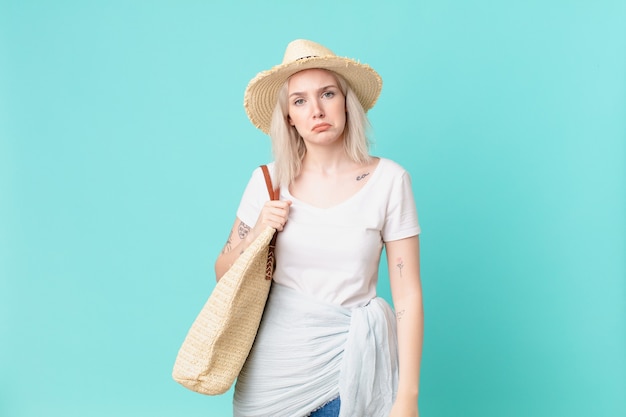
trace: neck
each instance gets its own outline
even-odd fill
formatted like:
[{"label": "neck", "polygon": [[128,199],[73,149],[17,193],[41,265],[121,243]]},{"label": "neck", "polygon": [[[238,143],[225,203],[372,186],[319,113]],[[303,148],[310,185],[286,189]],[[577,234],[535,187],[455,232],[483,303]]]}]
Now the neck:
[{"label": "neck", "polygon": [[347,155],[343,147],[342,143],[339,147],[308,147],[302,162],[302,166],[303,170],[330,173],[339,172],[353,164],[353,163]]}]

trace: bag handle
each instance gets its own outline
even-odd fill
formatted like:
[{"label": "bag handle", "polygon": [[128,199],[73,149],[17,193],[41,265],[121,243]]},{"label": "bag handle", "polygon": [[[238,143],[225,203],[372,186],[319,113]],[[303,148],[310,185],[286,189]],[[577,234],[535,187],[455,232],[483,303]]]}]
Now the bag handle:
[{"label": "bag handle", "polygon": [[271,200],[278,200],[279,198],[279,189],[274,189],[273,187],[271,178],[267,165],[262,165],[261,167],[263,172],[268,192],[269,195]]},{"label": "bag handle", "polygon": [[[276,243],[277,233],[274,233],[269,245],[267,262],[266,269],[266,280],[271,280],[275,266],[275,257],[274,252]],[[279,188],[274,189],[273,187],[271,177],[267,165],[262,165],[261,167],[263,172],[270,200],[279,200],[280,190]]]}]

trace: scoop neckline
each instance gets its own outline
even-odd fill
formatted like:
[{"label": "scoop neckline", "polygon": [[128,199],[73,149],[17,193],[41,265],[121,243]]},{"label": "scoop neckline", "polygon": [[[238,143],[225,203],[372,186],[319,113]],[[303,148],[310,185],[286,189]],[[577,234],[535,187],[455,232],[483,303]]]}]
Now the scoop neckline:
[{"label": "scoop neckline", "polygon": [[293,196],[290,191],[288,186],[283,189],[289,200],[290,200],[308,208],[313,209],[319,211],[330,211],[341,207],[348,204],[351,200],[355,199],[368,188],[373,181],[377,178],[377,174],[385,158],[379,157],[373,157],[378,159],[378,162],[373,170],[369,179],[365,185],[353,194],[344,200],[334,205],[327,207],[319,207],[306,202],[299,199]]}]

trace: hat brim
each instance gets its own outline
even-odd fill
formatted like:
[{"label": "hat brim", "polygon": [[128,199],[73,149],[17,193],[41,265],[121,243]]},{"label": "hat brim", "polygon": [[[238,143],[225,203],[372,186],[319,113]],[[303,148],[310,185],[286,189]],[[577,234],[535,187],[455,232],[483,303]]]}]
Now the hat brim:
[{"label": "hat brim", "polygon": [[269,133],[272,115],[278,99],[278,91],[291,75],[304,70],[316,68],[330,70],[342,76],[348,83],[366,112],[374,106],[380,94],[382,87],[382,80],[379,74],[369,66],[348,58],[333,56],[315,57],[306,58],[285,64],[278,65],[269,70],[261,72],[251,80],[246,89],[244,96],[244,107],[249,118],[254,125],[265,133]]}]

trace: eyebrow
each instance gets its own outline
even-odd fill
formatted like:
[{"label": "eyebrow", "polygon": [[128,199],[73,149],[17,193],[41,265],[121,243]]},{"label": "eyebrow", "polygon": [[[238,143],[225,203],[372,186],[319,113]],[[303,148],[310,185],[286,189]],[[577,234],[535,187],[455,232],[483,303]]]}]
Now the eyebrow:
[{"label": "eyebrow", "polygon": [[[322,91],[331,88],[339,88],[338,86],[334,84],[331,84],[320,88],[316,91]],[[300,95],[305,95],[305,93],[303,92],[294,92],[290,94],[289,93],[289,97]]]}]

